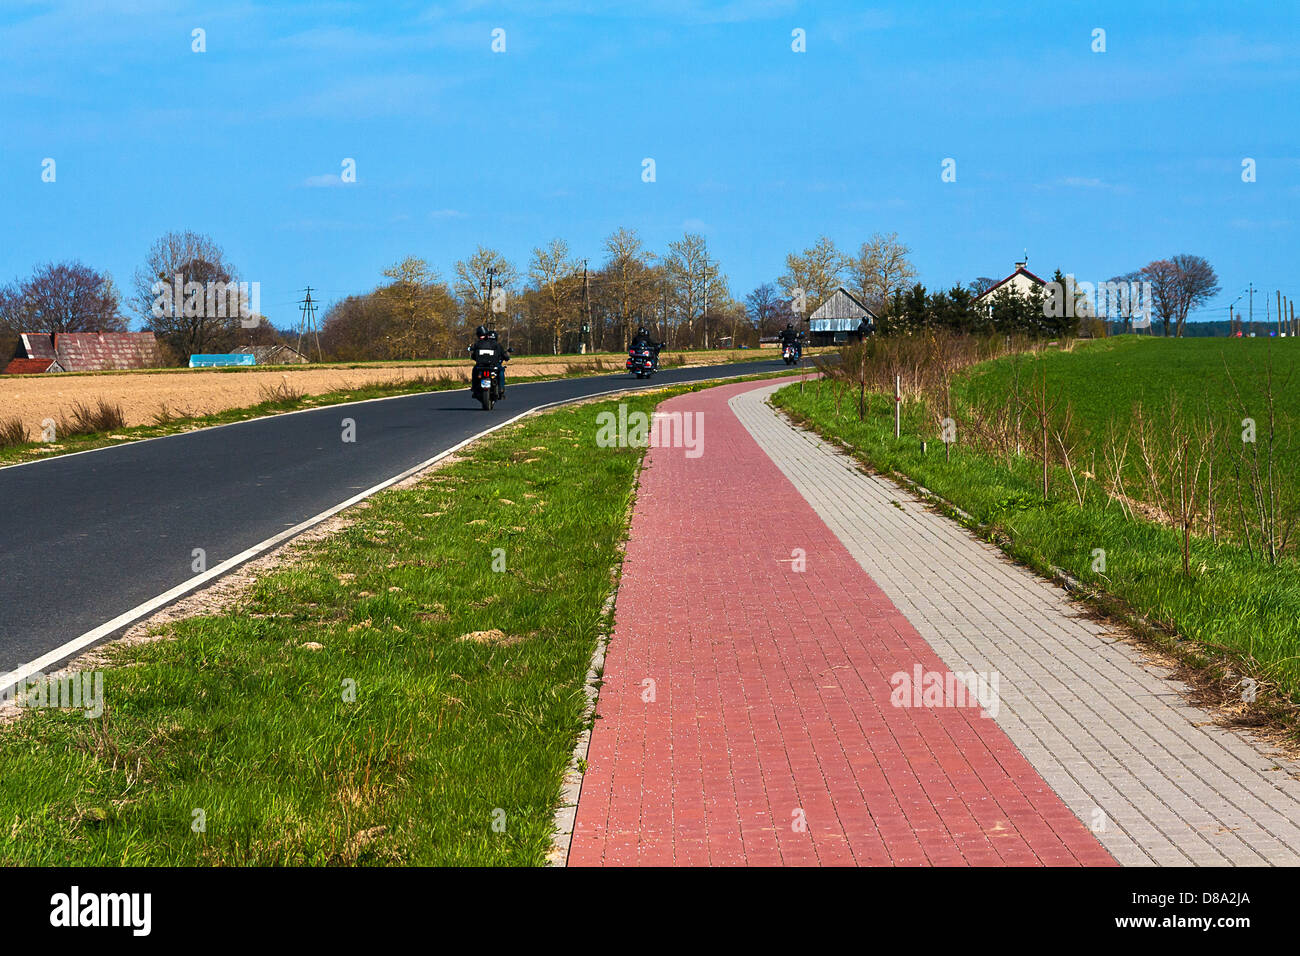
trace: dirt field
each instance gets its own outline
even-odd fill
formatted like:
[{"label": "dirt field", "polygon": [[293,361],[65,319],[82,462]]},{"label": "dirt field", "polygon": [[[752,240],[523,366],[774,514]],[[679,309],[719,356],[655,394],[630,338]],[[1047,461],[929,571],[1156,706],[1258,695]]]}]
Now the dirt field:
[{"label": "dirt field", "polygon": [[[174,416],[204,415],[257,404],[268,397],[267,392],[285,383],[303,394],[317,395],[365,385],[395,383],[424,375],[468,382],[469,363],[461,361],[362,367],[311,367],[237,370],[233,371],[189,370],[35,376],[0,376],[0,420],[19,417],[35,435],[40,433],[42,419],[59,419],[77,402],[91,406],[101,399],[121,405],[128,426],[154,423],[154,416],[165,408]],[[593,356],[523,356],[511,361],[509,379],[564,374],[570,365],[591,364]],[[711,364],[736,354],[729,352],[691,353],[684,358],[690,364]],[[606,366],[621,370],[623,355],[598,356]]]}]

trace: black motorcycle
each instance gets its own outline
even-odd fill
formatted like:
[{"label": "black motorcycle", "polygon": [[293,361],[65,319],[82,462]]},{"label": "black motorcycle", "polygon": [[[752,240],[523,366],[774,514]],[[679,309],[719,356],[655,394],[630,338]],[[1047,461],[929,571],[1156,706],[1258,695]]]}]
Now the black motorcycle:
[{"label": "black motorcycle", "polygon": [[801,355],[801,347],[796,343],[788,343],[783,346],[782,356],[785,364],[790,365],[796,364],[800,361]]},{"label": "black motorcycle", "polygon": [[[471,377],[470,387],[472,396],[480,402],[484,410],[491,411],[494,403],[504,398],[504,387],[502,377],[502,367],[499,363],[476,362]],[[507,354],[513,350],[507,349]]]},{"label": "black motorcycle", "polygon": [[629,351],[629,357],[626,363],[626,368],[632,372],[639,380],[651,377],[657,369],[657,355],[654,349],[644,346],[633,346]]}]

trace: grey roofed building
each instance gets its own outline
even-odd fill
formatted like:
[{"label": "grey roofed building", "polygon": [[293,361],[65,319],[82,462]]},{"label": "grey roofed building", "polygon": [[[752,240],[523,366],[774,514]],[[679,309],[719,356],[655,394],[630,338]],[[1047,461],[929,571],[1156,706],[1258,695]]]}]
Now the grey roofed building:
[{"label": "grey roofed building", "polygon": [[874,332],[877,317],[872,311],[841,285],[809,318],[809,328],[812,344],[827,345],[861,339],[866,333]]},{"label": "grey roofed building", "polygon": [[309,359],[304,355],[291,346],[282,343],[273,345],[245,346],[234,349],[235,354],[254,354],[257,365],[309,364]]}]

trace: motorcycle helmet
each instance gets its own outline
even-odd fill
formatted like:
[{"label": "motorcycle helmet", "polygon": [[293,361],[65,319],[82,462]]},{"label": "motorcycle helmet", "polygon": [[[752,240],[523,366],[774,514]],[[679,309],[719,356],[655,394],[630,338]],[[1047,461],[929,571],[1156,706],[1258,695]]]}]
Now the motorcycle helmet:
[{"label": "motorcycle helmet", "polygon": [[475,333],[476,337],[483,338],[488,336],[488,330],[485,325],[480,325],[476,327]]}]

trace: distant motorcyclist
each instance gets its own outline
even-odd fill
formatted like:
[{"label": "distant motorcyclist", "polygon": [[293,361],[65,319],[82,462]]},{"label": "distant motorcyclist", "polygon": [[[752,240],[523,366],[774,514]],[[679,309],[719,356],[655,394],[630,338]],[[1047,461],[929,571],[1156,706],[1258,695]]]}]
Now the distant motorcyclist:
[{"label": "distant motorcyclist", "polygon": [[475,341],[467,347],[467,351],[473,357],[476,366],[485,366],[493,367],[497,373],[499,397],[504,396],[505,382],[505,364],[509,359],[508,350],[501,346],[495,331],[480,324],[475,330]]},{"label": "distant motorcyclist", "polygon": [[643,348],[651,350],[654,366],[657,370],[659,362],[659,353],[666,343],[653,341],[646,327],[640,326],[629,344],[629,351]]},{"label": "distant motorcyclist", "polygon": [[792,323],[787,323],[786,327],[779,331],[778,335],[780,342],[783,346],[787,344],[796,344],[802,339],[802,332],[796,330]]},{"label": "distant motorcyclist", "polygon": [[794,347],[796,358],[801,356],[803,333],[795,329],[792,323],[787,323],[786,327],[778,333],[780,344],[783,350],[787,346]]}]

